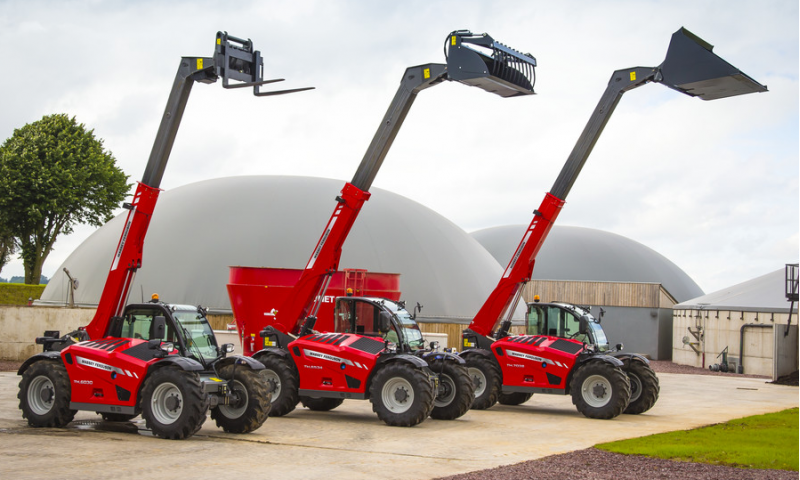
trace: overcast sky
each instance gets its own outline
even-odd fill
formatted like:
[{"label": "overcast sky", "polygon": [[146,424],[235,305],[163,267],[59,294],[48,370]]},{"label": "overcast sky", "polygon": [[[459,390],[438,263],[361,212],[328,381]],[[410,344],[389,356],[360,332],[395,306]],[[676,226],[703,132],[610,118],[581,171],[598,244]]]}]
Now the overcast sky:
[{"label": "overcast sky", "polygon": [[[10,137],[14,129],[53,113],[67,113],[94,130],[132,181],[141,179],[180,56],[211,56],[217,30],[252,40],[265,59],[265,77],[288,79],[274,88],[315,86],[317,90],[273,98],[255,98],[246,90],[223,90],[220,85],[195,85],[161,187],[167,189],[222,176],[262,174],[303,175],[350,180],[395,92],[405,67],[445,60],[442,49],[447,34],[456,28],[489,33],[497,40],[538,58],[536,96],[504,99],[451,81],[420,93],[374,184],[429,206],[469,232],[498,225],[526,224],[554,181],[614,70],[636,66],[656,66],[662,62],[671,36],[681,25],[715,46],[714,52],[769,88],[770,92],[705,102],[653,84],[625,94],[570,195],[557,224],[601,229],[623,235],[653,248],[680,266],[708,293],[798,262],[798,2],[789,0],[555,1],[405,0],[401,2],[321,0],[270,1],[68,1],[0,0],[0,32],[6,73],[0,77],[0,140]],[[73,235],[59,239],[42,272],[51,277],[62,262],[94,229],[80,226]],[[14,259],[1,273],[4,278],[24,274],[20,259]]]}]

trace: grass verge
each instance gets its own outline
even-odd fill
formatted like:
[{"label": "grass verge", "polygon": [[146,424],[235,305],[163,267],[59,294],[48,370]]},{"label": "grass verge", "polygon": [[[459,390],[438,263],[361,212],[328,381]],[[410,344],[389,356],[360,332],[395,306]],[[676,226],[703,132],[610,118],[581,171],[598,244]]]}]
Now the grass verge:
[{"label": "grass verge", "polygon": [[35,300],[40,298],[46,285],[32,285],[5,283],[0,283],[0,305],[27,305],[29,297]]},{"label": "grass verge", "polygon": [[798,407],[775,413],[748,417],[692,430],[671,432],[644,437],[596,445],[596,448],[614,453],[640,455],[670,460],[687,461],[744,468],[763,469],[774,469],[798,471]]}]

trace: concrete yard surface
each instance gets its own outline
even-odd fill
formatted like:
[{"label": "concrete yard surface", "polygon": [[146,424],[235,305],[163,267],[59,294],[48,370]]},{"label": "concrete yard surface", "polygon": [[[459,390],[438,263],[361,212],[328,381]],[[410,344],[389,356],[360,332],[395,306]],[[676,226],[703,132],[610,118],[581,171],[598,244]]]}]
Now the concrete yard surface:
[{"label": "concrete yard surface", "polygon": [[327,479],[426,479],[499,466],[590,447],[598,443],[708,425],[746,416],[778,411],[798,406],[798,387],[767,384],[762,378],[660,374],[661,394],[658,403],[643,415],[624,415],[612,420],[591,420],[578,413],[568,396],[538,395],[519,407],[497,405],[486,411],[472,410],[456,421],[428,420],[413,428],[389,427],[380,422],[367,401],[349,400],[332,412],[313,412],[300,407],[285,417],[271,418],[256,432],[244,435],[224,434],[209,417],[198,434],[185,441],[169,441],[151,437],[140,417],[129,423],[105,423],[93,412],[79,412],[72,424],[62,429],[33,429],[22,419],[17,398],[19,376],[3,371],[0,375],[0,478],[9,480],[47,478],[87,479],[92,478],[139,478],[156,475],[162,478],[218,479],[222,478]]}]

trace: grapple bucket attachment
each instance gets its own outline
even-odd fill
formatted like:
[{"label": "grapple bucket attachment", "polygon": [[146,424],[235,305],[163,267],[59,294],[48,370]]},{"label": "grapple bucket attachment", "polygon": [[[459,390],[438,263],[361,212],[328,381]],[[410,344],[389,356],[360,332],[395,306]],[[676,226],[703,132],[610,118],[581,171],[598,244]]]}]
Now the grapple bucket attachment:
[{"label": "grapple bucket attachment", "polygon": [[523,54],[496,41],[487,34],[476,35],[464,30],[451,32],[446,41],[445,52],[447,59],[447,78],[505,97],[534,94],[536,59],[529,54]]},{"label": "grapple bucket attachment", "polygon": [[691,96],[696,96],[704,100],[713,100],[742,94],[767,91],[766,86],[762,85],[712,52],[713,46],[685,29],[682,28],[673,34],[665,60],[658,69],[660,73],[654,80],[671,88]]}]

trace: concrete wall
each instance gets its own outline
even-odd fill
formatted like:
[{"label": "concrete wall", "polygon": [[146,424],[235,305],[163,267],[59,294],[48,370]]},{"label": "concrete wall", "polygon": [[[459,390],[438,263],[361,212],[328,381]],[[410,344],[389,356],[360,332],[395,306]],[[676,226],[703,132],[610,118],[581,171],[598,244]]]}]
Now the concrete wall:
[{"label": "concrete wall", "polygon": [[16,361],[22,361],[35,354],[40,352],[42,347],[34,342],[35,337],[42,336],[45,330],[59,330],[62,335],[88,324],[94,315],[95,309],[68,308],[13,306],[0,306],[0,331],[2,335],[0,342],[0,359]]},{"label": "concrete wall", "polygon": [[[797,369],[797,359],[798,355],[797,338],[785,340],[783,335],[788,319],[788,313],[699,310],[673,310],[673,326],[672,359],[675,363],[705,368],[712,364],[720,363],[722,357],[717,358],[724,349],[728,347],[728,362],[739,365],[741,331],[744,325],[761,325],[761,327],[746,327],[743,336],[744,354],[742,361],[744,373],[771,377],[776,379],[781,371],[794,367],[789,373]],[[685,336],[698,352],[683,342]],[[696,339],[689,330],[700,332],[700,338]],[[776,357],[776,342],[780,345],[780,353]]]}]

